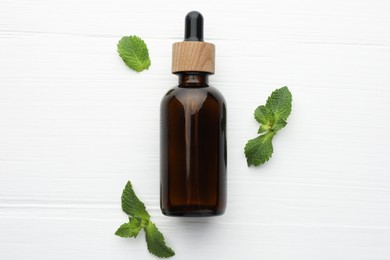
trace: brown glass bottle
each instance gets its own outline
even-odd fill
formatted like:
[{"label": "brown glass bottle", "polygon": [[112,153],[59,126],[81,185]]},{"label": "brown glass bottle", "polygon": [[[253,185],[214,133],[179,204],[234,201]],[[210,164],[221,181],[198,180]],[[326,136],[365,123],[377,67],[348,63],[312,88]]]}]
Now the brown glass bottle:
[{"label": "brown glass bottle", "polygon": [[224,214],[226,204],[226,174],[227,158],[226,135],[226,107],[224,99],[218,90],[208,85],[208,75],[214,74],[215,62],[215,45],[203,41],[203,16],[198,12],[193,11],[187,14],[185,21],[185,36],[183,42],[173,43],[172,72],[179,76],[179,85],[168,91],[161,103],[161,119],[160,140],[161,144],[160,159],[161,175],[160,179],[161,185],[160,203],[162,212],[166,215],[173,216],[208,216]]},{"label": "brown glass bottle", "polygon": [[167,92],[161,103],[161,127],[160,132],[161,152],[160,150],[161,184],[160,204],[163,214],[171,216],[208,216],[224,214],[226,204],[226,174],[227,158],[226,135],[226,107],[224,99],[218,90],[208,85],[208,75],[214,74],[215,62],[215,45],[203,41],[203,18],[200,13],[195,11],[187,14],[185,21],[185,33],[184,42],[178,42],[173,44],[172,72],[179,76],[179,84]]},{"label": "brown glass bottle", "polygon": [[161,192],[161,210],[165,215],[176,216],[207,216],[224,214],[226,205],[226,168],[227,164],[226,129],[226,107],[224,99],[218,90],[208,84],[208,73],[198,72],[180,72],[179,77],[179,85],[170,90],[164,97],[161,104]]}]

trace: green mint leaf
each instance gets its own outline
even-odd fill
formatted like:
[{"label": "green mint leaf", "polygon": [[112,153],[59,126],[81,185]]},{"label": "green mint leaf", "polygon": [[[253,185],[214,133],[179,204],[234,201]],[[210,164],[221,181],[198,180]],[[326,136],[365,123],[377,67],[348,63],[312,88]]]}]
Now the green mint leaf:
[{"label": "green mint leaf", "polygon": [[261,125],[258,131],[258,134],[266,132],[270,129],[272,128],[272,126],[266,125]]},{"label": "green mint leaf", "polygon": [[142,203],[136,195],[132,187],[132,185],[130,181],[128,181],[123,191],[121,199],[122,201],[122,210],[131,217],[145,219],[150,219],[150,216],[146,210],[144,203]]},{"label": "green mint leaf", "polygon": [[175,255],[174,251],[169,247],[166,245],[165,240],[163,234],[159,231],[154,223],[150,222],[149,223],[148,225],[144,227],[144,229],[146,233],[146,239],[149,252],[161,258],[166,258],[171,257]]},{"label": "green mint leaf", "polygon": [[287,87],[283,87],[274,91],[268,98],[265,106],[261,106],[257,107],[254,113],[255,119],[261,124],[258,131],[258,134],[263,134],[256,138],[249,140],[245,146],[244,150],[248,166],[253,165],[258,166],[268,161],[272,155],[273,149],[272,140],[276,133],[287,125],[286,121],[291,112],[292,106],[292,95]]},{"label": "green mint leaf", "polygon": [[142,228],[141,223],[135,218],[130,218],[130,221],[127,223],[122,224],[115,233],[115,235],[126,238],[135,237],[137,237],[138,234]]},{"label": "green mint leaf", "polygon": [[264,163],[269,160],[269,159],[272,155],[273,151],[272,139],[275,134],[275,132],[271,131],[265,134],[253,139],[249,140],[246,145],[245,148],[245,153],[247,160],[247,162],[248,166],[253,165],[257,166]]},{"label": "green mint leaf", "polygon": [[254,115],[255,119],[260,123],[264,125],[268,125],[268,126],[272,125],[274,120],[274,116],[271,110],[267,107],[262,105],[263,106],[260,106],[255,110]]},{"label": "green mint leaf", "polygon": [[145,207],[144,203],[142,203],[136,195],[133,189],[132,185],[130,181],[128,181],[122,194],[122,210],[129,215],[129,222],[121,225],[115,233],[115,235],[126,238],[135,237],[139,234],[140,230],[143,228],[146,233],[146,240],[149,252],[161,258],[167,258],[175,255],[174,251],[165,244],[164,236],[150,220],[150,216]]},{"label": "green mint leaf", "polygon": [[283,128],[287,125],[287,122],[285,121],[281,118],[279,118],[276,123],[272,126],[272,130],[276,132]]},{"label": "green mint leaf", "polygon": [[278,119],[282,119],[286,121],[291,112],[292,106],[292,97],[291,93],[287,87],[283,87],[281,88],[276,90],[272,92],[271,96],[269,97],[268,98],[265,106],[270,109],[273,113],[275,118],[275,122],[278,122]]},{"label": "green mint leaf", "polygon": [[261,125],[258,131],[258,133],[262,133],[265,132],[271,128],[274,122],[274,116],[271,110],[265,106],[261,105],[263,106],[260,106],[255,110],[254,115],[255,118]]},{"label": "green mint leaf", "polygon": [[151,63],[147,46],[143,40],[137,36],[126,36],[121,38],[117,45],[119,55],[128,67],[138,72],[148,69]]}]

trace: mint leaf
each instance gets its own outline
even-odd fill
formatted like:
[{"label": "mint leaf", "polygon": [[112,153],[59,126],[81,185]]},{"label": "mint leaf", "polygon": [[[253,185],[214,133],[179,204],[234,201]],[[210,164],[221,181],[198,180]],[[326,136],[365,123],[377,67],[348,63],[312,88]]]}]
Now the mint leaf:
[{"label": "mint leaf", "polygon": [[287,125],[287,121],[286,123],[282,118],[279,118],[276,123],[272,126],[272,130],[276,132],[283,128]]},{"label": "mint leaf", "polygon": [[151,63],[147,46],[143,40],[137,36],[126,36],[121,38],[117,45],[119,55],[128,67],[138,72],[148,69]]},{"label": "mint leaf", "polygon": [[269,159],[272,155],[273,151],[272,139],[275,134],[276,133],[272,131],[260,136],[256,138],[249,140],[245,147],[245,153],[247,160],[247,162],[248,166],[253,165],[257,166],[264,163],[269,160]]},{"label": "mint leaf", "polygon": [[128,181],[123,191],[121,199],[122,201],[122,210],[127,214],[130,216],[135,218],[148,219],[150,218],[150,216],[146,210],[144,203],[141,202],[134,192],[132,185],[130,181]]},{"label": "mint leaf", "polygon": [[268,161],[272,155],[273,149],[272,141],[277,132],[287,125],[286,121],[291,112],[292,106],[292,95],[287,87],[283,87],[274,91],[268,98],[265,106],[262,105],[256,108],[254,115],[255,119],[261,124],[258,131],[258,134],[263,134],[256,138],[249,140],[244,149],[245,154],[248,166],[253,165],[258,166]]},{"label": "mint leaf", "polygon": [[129,215],[129,222],[123,224],[119,227],[115,233],[115,235],[126,238],[135,237],[139,234],[140,230],[143,228],[146,233],[146,240],[149,252],[161,258],[166,258],[175,255],[174,251],[169,247],[165,243],[164,237],[154,224],[150,220],[150,216],[145,207],[144,203],[142,203],[136,195],[133,189],[132,185],[130,181],[128,181],[123,191],[121,199],[122,201],[122,209],[125,213]]},{"label": "mint leaf", "polygon": [[260,123],[264,125],[269,125],[269,126],[273,123],[274,119],[274,116],[271,110],[267,107],[263,105],[261,106],[260,106],[255,110],[254,115],[255,119]]},{"label": "mint leaf", "polygon": [[132,237],[136,237],[142,228],[141,223],[135,218],[130,218],[128,223],[122,224],[115,233],[115,235],[126,238]]},{"label": "mint leaf", "polygon": [[149,223],[144,229],[146,233],[146,239],[149,252],[161,258],[166,258],[171,257],[175,255],[174,251],[169,247],[166,245],[165,240],[163,234],[159,231],[154,223],[150,222]]},{"label": "mint leaf", "polygon": [[262,105],[263,106],[260,106],[255,110],[254,115],[255,118],[261,125],[258,131],[258,133],[262,133],[265,132],[271,128],[274,121],[274,116],[271,110],[268,108]]},{"label": "mint leaf", "polygon": [[287,87],[286,86],[272,92],[271,96],[269,97],[268,98],[265,106],[270,109],[273,113],[275,118],[275,122],[277,122],[279,118],[284,119],[282,120],[287,121],[287,119],[291,112],[292,106],[292,97],[291,93]]},{"label": "mint leaf", "polygon": [[261,125],[258,131],[258,134],[266,132],[270,129],[272,128],[272,126],[266,125]]}]

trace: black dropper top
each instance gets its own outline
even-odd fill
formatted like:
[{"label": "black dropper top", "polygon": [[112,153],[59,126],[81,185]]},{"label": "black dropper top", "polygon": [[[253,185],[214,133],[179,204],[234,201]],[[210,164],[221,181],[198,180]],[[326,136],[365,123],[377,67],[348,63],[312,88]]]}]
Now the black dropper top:
[{"label": "black dropper top", "polygon": [[203,41],[203,18],[202,14],[196,11],[191,11],[186,15],[185,20],[185,34],[184,41]]}]

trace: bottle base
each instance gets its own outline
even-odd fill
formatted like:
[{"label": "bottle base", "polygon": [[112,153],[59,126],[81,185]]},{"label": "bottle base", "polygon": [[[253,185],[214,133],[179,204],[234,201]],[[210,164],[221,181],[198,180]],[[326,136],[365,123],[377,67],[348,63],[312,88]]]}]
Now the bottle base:
[{"label": "bottle base", "polygon": [[219,216],[223,214],[224,214],[225,210],[207,209],[208,208],[200,209],[191,209],[182,207],[178,207],[178,208],[168,210],[164,209],[161,209],[162,213],[167,216],[180,217],[206,217]]}]

